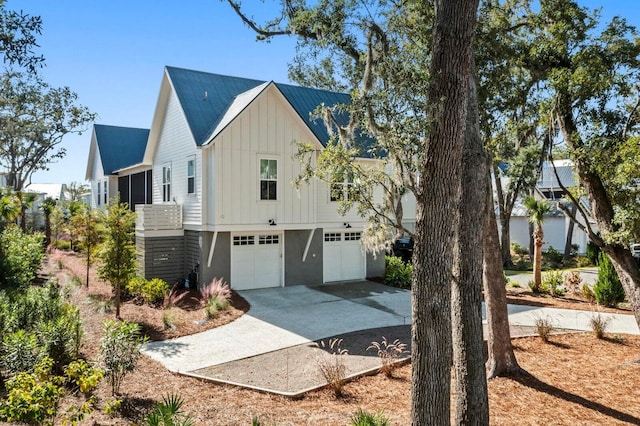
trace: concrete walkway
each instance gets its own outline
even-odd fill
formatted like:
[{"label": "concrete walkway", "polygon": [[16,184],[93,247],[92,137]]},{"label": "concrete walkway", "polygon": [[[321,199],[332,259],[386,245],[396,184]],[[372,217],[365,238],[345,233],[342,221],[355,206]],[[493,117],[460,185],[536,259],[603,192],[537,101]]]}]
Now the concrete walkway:
[{"label": "concrete walkway", "polygon": [[[160,342],[148,342],[142,349],[143,353],[161,363],[168,369],[175,372],[187,372],[303,344],[333,336],[366,329],[411,324],[411,295],[409,291],[398,289],[367,281],[335,284],[312,287],[302,286],[244,291],[239,293],[251,304],[250,310],[237,320],[229,324],[197,334]],[[515,305],[509,305],[509,318],[512,325],[534,326],[537,318],[548,318],[555,327],[587,331],[591,330],[589,322],[594,312]],[[607,333],[640,334],[633,315],[602,313],[603,317],[610,318]]]}]

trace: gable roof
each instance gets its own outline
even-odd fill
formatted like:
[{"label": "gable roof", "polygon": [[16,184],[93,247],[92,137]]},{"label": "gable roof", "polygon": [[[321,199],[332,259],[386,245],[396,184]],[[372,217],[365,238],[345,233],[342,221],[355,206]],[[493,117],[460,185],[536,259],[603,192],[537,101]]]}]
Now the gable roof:
[{"label": "gable roof", "polygon": [[105,175],[111,175],[117,170],[137,164],[142,162],[149,135],[149,129],[145,129],[94,124],[94,133],[100,156],[103,169]]},{"label": "gable roof", "polygon": [[[240,113],[244,108],[272,82],[223,75],[166,66],[166,71],[183,111],[197,146],[205,144]],[[349,103],[351,97],[347,94],[278,83],[273,83],[280,91],[295,111],[307,125],[324,147],[330,138],[322,118],[311,118],[316,108],[322,104],[329,106]],[[348,123],[348,113],[337,114],[337,119],[342,126]]]},{"label": "gable roof", "polygon": [[[549,189],[553,189],[560,190],[561,188],[559,182],[566,188],[570,188],[577,185],[574,175],[573,163],[569,160],[556,160],[552,163],[548,161],[544,162],[539,178],[536,185],[540,190]],[[554,164],[556,170],[554,172]]]}]

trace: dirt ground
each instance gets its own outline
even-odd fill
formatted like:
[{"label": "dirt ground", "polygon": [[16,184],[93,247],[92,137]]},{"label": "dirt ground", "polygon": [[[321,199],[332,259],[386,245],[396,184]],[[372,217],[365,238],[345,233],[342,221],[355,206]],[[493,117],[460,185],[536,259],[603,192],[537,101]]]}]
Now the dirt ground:
[{"label": "dirt ground", "polygon": [[[491,425],[533,425],[548,424],[563,425],[640,424],[640,336],[610,336],[599,341],[589,333],[554,335],[548,345],[536,337],[518,338],[513,340],[518,361],[526,372],[515,377],[494,379],[489,382]],[[314,391],[297,400],[227,385],[220,385],[171,373],[149,358],[142,357],[136,370],[125,378],[119,396],[111,396],[107,381],[102,382],[96,392],[97,401],[94,412],[80,424],[90,425],[127,425],[138,422],[151,407],[165,395],[178,394],[184,401],[183,410],[191,414],[197,425],[250,425],[253,418],[258,418],[263,425],[348,425],[352,415],[360,408],[373,412],[381,409],[393,425],[409,425],[411,366],[405,365],[396,370],[392,379],[381,374],[363,377],[345,385],[343,396],[338,398],[329,388]],[[126,320],[144,322],[146,331],[154,338],[162,339],[191,333],[228,322],[243,314],[249,308],[241,298],[234,298],[234,308],[213,322],[200,325],[193,323],[203,318],[194,292],[174,312],[178,326],[172,330],[164,330],[162,323],[162,310],[127,302],[123,305],[122,316]],[[71,301],[81,308],[85,329],[83,356],[95,361],[103,321],[114,316],[113,312],[103,312],[97,300],[108,297],[111,289],[91,273],[89,289],[77,285],[71,293]],[[49,257],[49,263],[44,272],[54,273],[64,284],[75,275],[84,283],[84,269],[81,258],[73,254],[54,252]],[[510,303],[537,303],[556,307],[585,309],[586,303],[563,298],[550,298],[510,292]],[[121,408],[114,416],[103,413],[104,405],[117,398],[122,400]],[[65,398],[60,410],[63,414],[70,405],[80,403],[81,399],[70,396]]]}]

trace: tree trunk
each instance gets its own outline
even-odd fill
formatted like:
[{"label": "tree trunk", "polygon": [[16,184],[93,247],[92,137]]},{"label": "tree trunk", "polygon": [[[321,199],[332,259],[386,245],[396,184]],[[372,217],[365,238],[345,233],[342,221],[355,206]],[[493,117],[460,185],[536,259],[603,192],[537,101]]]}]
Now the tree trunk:
[{"label": "tree trunk", "polygon": [[511,254],[510,224],[510,218],[501,212],[500,217],[500,225],[501,229],[500,238],[500,247],[502,262],[503,267],[509,267],[513,266],[513,260]]},{"label": "tree trunk", "polygon": [[542,258],[543,232],[540,225],[536,225],[533,234],[532,234],[534,242],[534,254],[533,269],[534,275],[533,279],[534,283],[534,292],[539,292],[541,288],[541,280]]},{"label": "tree trunk", "polygon": [[479,117],[475,81],[471,73],[467,117],[467,128],[464,139],[462,162],[461,196],[464,201],[460,203],[460,221],[458,237],[459,242],[457,259],[459,275],[454,279],[452,287],[452,331],[455,389],[455,425],[484,425],[489,423],[488,399],[483,342],[482,307],[482,265],[483,257],[482,226],[485,216],[487,166],[485,154],[479,132]]},{"label": "tree trunk", "polygon": [[[567,233],[563,258],[564,261],[569,261],[571,258],[572,244],[573,234],[575,226],[574,220],[570,219],[568,228]],[[577,210],[577,206],[572,203],[570,211],[571,217],[575,217]]]},{"label": "tree trunk", "polygon": [[435,23],[433,31],[433,45],[429,85],[426,102],[430,107],[428,118],[430,127],[425,148],[426,156],[421,168],[420,189],[417,200],[416,240],[414,250],[414,264],[412,310],[412,425],[419,426],[450,424],[450,406],[452,348],[451,315],[451,290],[455,248],[457,242],[454,238],[458,225],[461,154],[465,129],[472,49],[478,1],[474,0],[436,0],[435,5]]},{"label": "tree trunk", "polygon": [[487,208],[485,214],[483,232],[484,248],[483,281],[488,333],[487,340],[488,357],[486,366],[488,378],[492,378],[512,374],[521,370],[513,351],[510,334],[504,277],[501,257],[499,253],[499,244],[497,224],[493,213],[492,204],[491,185],[490,180],[486,179],[486,185]]}]

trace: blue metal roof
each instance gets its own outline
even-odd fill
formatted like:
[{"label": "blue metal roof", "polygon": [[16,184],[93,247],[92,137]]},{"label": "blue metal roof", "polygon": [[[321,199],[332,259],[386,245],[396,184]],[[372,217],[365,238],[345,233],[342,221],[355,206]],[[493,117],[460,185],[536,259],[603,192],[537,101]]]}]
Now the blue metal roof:
[{"label": "blue metal roof", "polygon": [[[226,112],[237,96],[267,82],[266,81],[249,79],[203,72],[167,66],[166,69],[193,135],[197,145],[201,146],[207,139],[223,118]],[[339,104],[348,104],[351,98],[348,94],[284,84],[274,83],[297,113],[308,125],[311,130],[321,143],[325,146],[329,140],[329,135],[322,118],[311,119],[317,107],[323,104],[330,107]],[[348,113],[338,114],[337,118],[342,126],[348,123]],[[371,139],[360,137],[368,145]],[[366,155],[366,150],[362,150],[362,155]]]},{"label": "blue metal roof", "polygon": [[143,159],[149,135],[149,129],[134,128],[94,124],[94,130],[102,164],[105,175],[112,175],[114,171],[140,163]]}]

